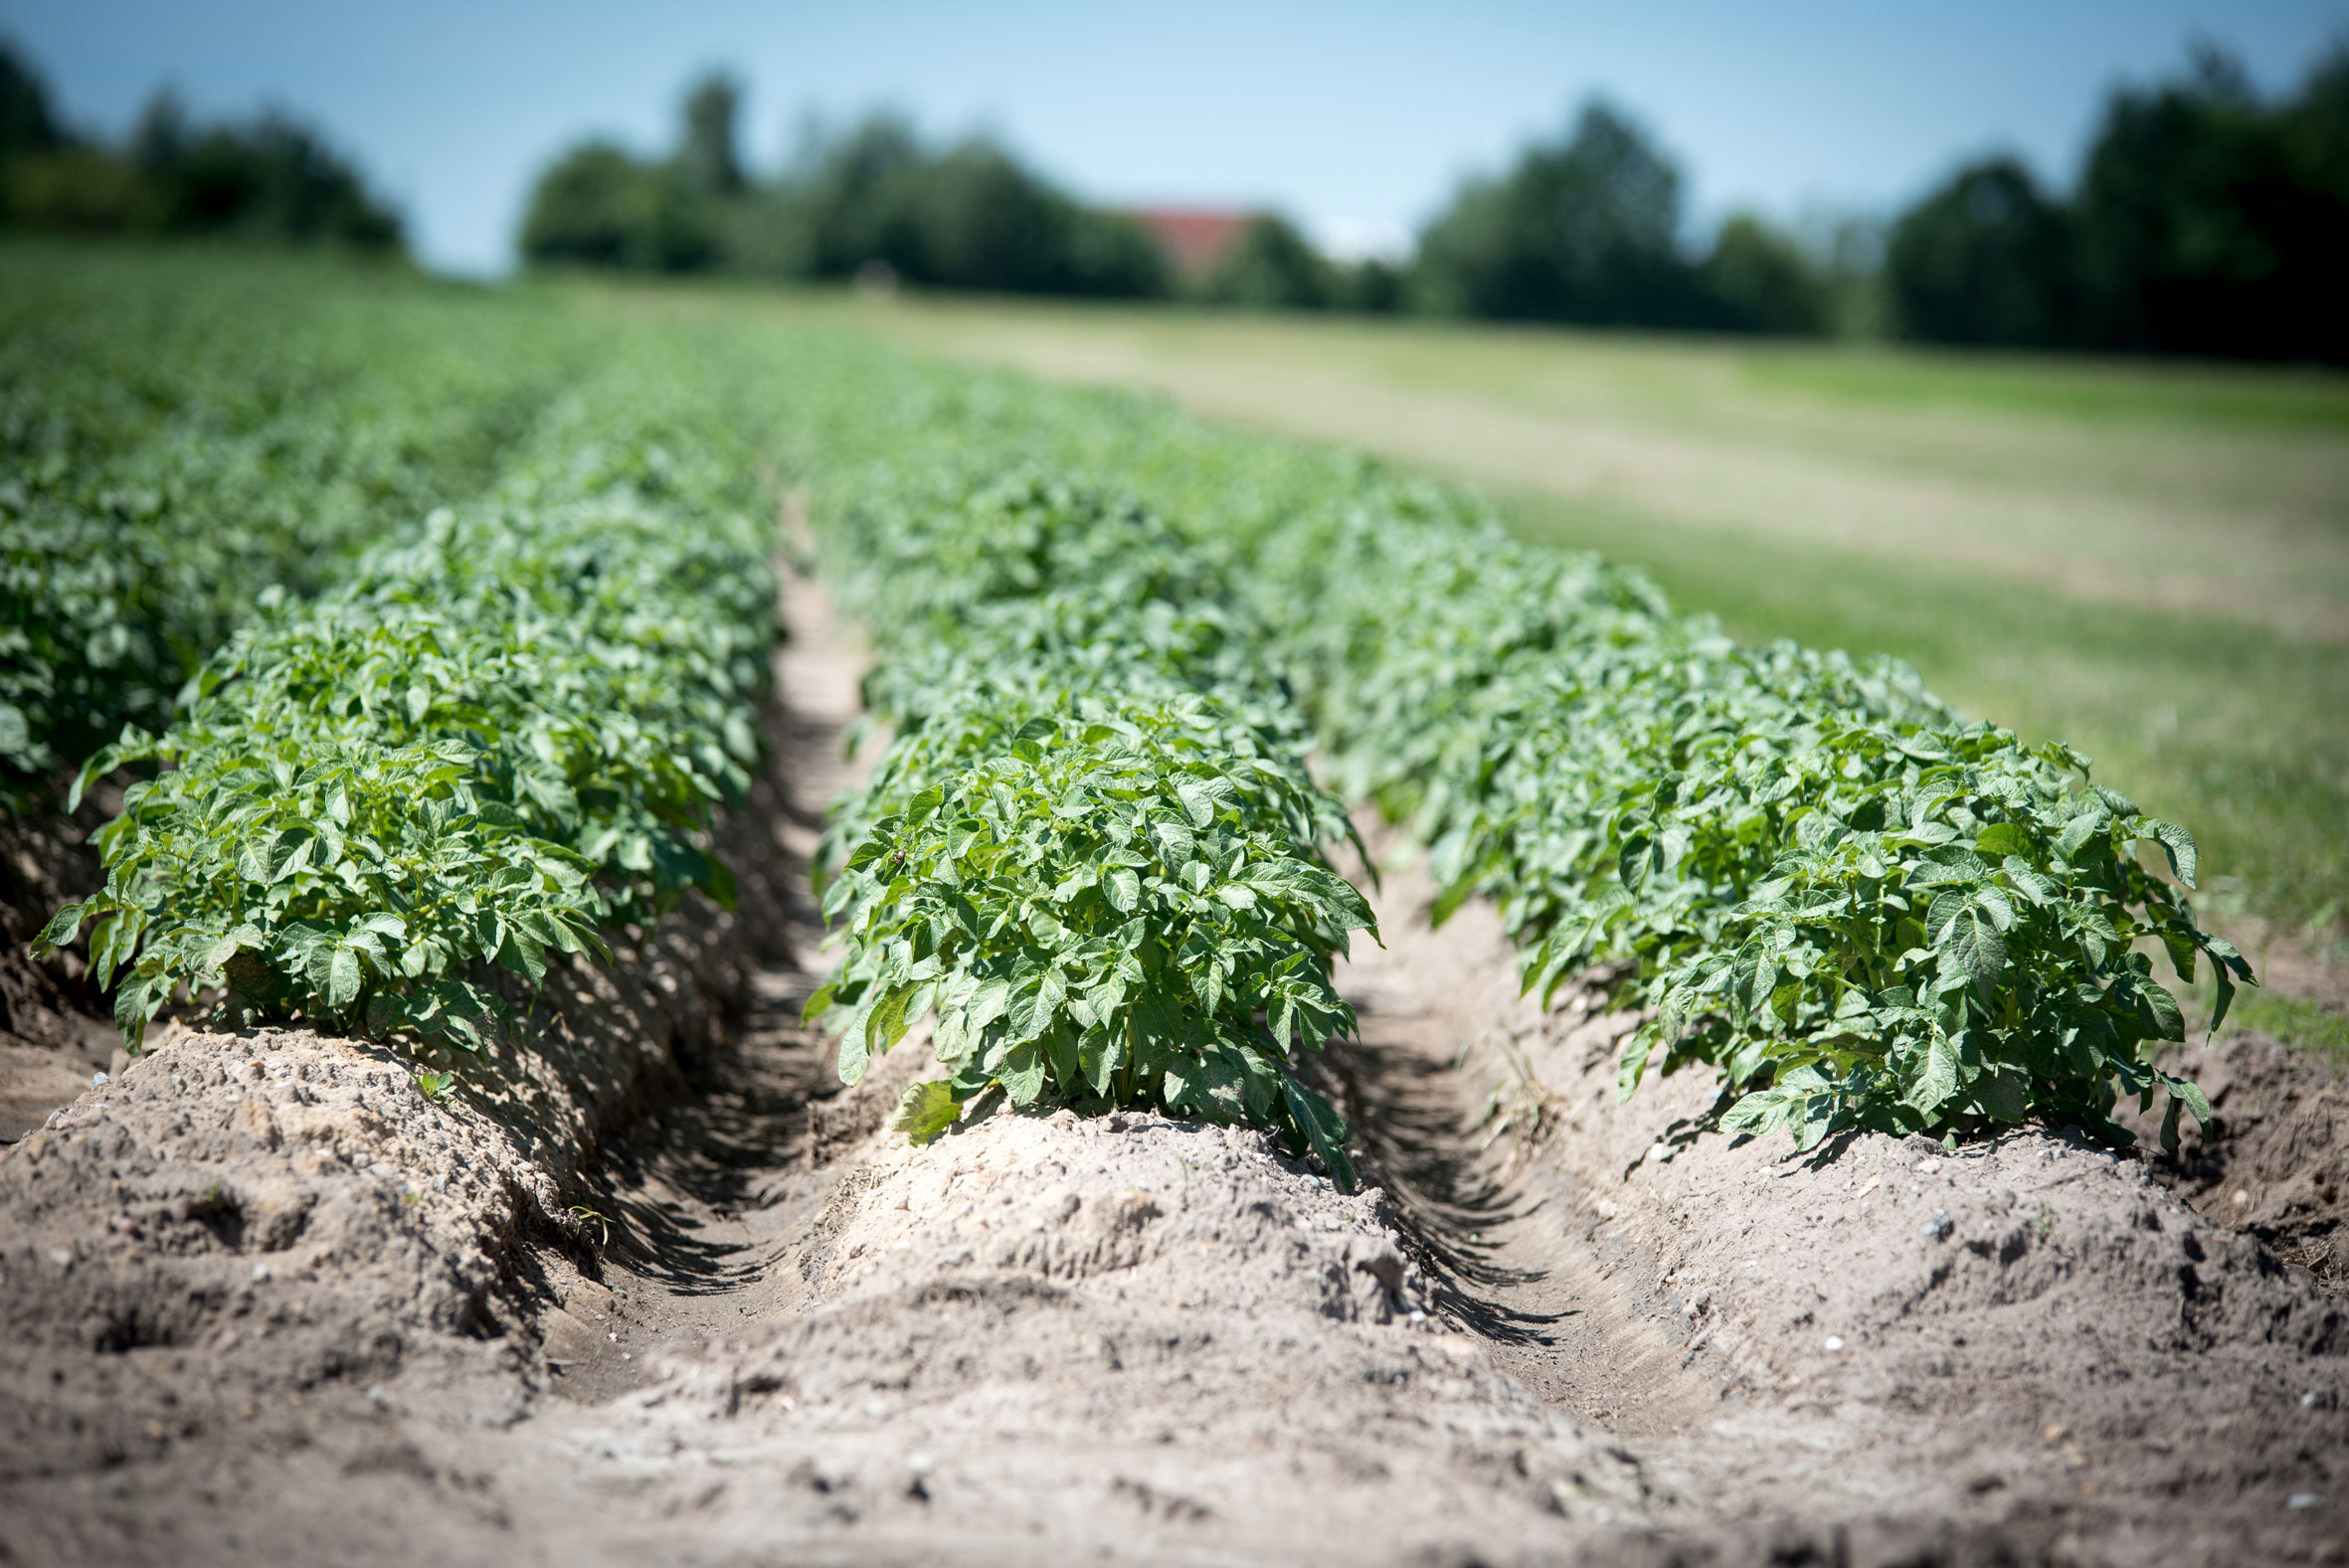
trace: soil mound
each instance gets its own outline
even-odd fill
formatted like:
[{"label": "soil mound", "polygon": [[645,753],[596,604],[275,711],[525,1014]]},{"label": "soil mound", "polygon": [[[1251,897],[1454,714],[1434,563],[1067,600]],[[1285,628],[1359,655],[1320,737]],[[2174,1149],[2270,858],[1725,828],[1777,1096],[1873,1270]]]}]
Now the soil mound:
[{"label": "soil mound", "polygon": [[[1131,1115],[1085,1123],[1063,1112],[1045,1119],[994,1115],[920,1150],[876,1139],[797,1252],[808,1304],[733,1340],[677,1356],[672,1374],[589,1441],[695,1519],[695,1536],[744,1546],[782,1534],[818,1560],[894,1561],[932,1552],[944,1531],[956,1560],[1073,1560],[1108,1555],[1178,1561],[1455,1560],[1503,1545],[1522,1556],[1574,1520],[1602,1527],[1644,1508],[1638,1466],[1499,1374],[1482,1342],[1429,1315],[1428,1289],[1375,1191],[1349,1196],[1272,1151],[1259,1134]],[[716,1453],[735,1471],[785,1484],[736,1483],[703,1500]]]},{"label": "soil mound", "polygon": [[[1415,1023],[1420,1033],[1475,1042],[1464,1068],[1483,1088],[1488,1130],[1511,1170],[1507,1210],[1482,1220],[1476,1238],[1545,1280],[1490,1292],[1492,1302],[1567,1300],[1587,1310],[1511,1367],[1562,1406],[1634,1433],[1653,1478],[1731,1521],[1790,1515],[1866,1560],[1945,1554],[1966,1538],[2024,1558],[2151,1563],[2323,1560],[2341,1548],[2338,1505],[2349,1481],[2349,1420],[2341,1405],[2349,1335],[2340,1303],[2247,1232],[2215,1225],[2157,1180],[2157,1162],[2038,1129],[1956,1148],[1872,1134],[1840,1138],[1809,1156],[1711,1130],[1717,1093],[1694,1076],[1650,1081],[1628,1105],[1616,1104],[1615,1049],[1637,1018],[1593,1013],[1588,992],[1547,1017],[1508,1001]],[[1438,932],[1415,918],[1433,892],[1416,871],[1389,873],[1380,922],[1394,951],[1381,970],[1478,974],[1466,995],[1508,996],[1492,982],[1507,954],[1491,911],[1468,909]],[[1413,1098],[1393,1020],[1379,1020],[1352,1077],[1356,1117],[1382,1122],[1381,1097]],[[1577,1368],[1606,1367],[1606,1346],[1573,1342],[1592,1332],[1624,1343],[1640,1372],[1626,1392]],[[1413,1179],[1408,1149],[1384,1152],[1441,1227],[1456,1186]],[[2283,1100],[2294,1128],[2335,1102]]]},{"label": "soil mound", "polygon": [[2215,1117],[2209,1135],[2189,1121],[2177,1155],[2156,1157],[2155,1171],[2209,1222],[2256,1236],[2288,1266],[2304,1270],[2335,1299],[2349,1295],[2349,1086],[2325,1060],[2257,1035],[2237,1034],[2180,1051],[2169,1065],[2201,1085],[2212,1100]]}]

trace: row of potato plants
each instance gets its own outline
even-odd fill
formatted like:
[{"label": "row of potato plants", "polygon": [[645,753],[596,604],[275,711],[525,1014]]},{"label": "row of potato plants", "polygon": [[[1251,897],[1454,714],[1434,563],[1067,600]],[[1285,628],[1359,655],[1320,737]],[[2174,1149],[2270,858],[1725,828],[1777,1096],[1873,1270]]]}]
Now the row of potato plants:
[{"label": "row of potato plants", "polygon": [[1383,483],[1268,539],[1256,561],[1269,603],[1313,606],[1280,625],[1280,647],[1343,789],[1372,798],[1428,842],[1444,911],[1473,894],[1493,897],[1520,949],[1527,987],[1547,1000],[1560,984],[1613,964],[1615,1000],[1649,1012],[1622,1052],[1618,1082],[1627,1099],[1650,1067],[1711,1066],[1734,1095],[1721,1126],[1758,1133],[1786,1128],[1800,1149],[1841,1129],[1971,1132],[2040,1116],[2127,1137],[2111,1120],[2115,1091],[2167,1104],[2160,1135],[2174,1146],[2181,1109],[2209,1119],[2201,1090],[2158,1065],[2160,1050],[2185,1036],[2180,1004],[2156,974],[2157,955],[2188,984],[2206,955],[2217,977],[2217,1023],[2251,969],[2232,945],[2199,927],[2185,894],[2199,871],[2193,837],[2089,777],[2089,759],[1954,713],[1896,660],[1733,643],[1709,621],[1675,615],[1649,582],[1594,559],[1524,545],[1442,497]]},{"label": "row of potato plants", "polygon": [[1803,1149],[1840,1129],[1963,1132],[2044,1117],[2126,1137],[2111,1116],[2118,1089],[2149,1111],[2165,1095],[2163,1139],[2174,1140],[2182,1109],[2208,1117],[2201,1091],[2158,1063],[2185,1023],[2156,959],[2189,984],[2206,958],[2217,977],[2215,1028],[2252,969],[2226,941],[2200,928],[2187,895],[2199,872],[2193,837],[2090,776],[2089,758],[1955,714],[1897,660],[1734,643],[1708,619],[1677,614],[1649,580],[1590,556],[1517,541],[1485,505],[1453,488],[1401,479],[1360,456],[1214,431],[1146,398],[1045,388],[1017,377],[889,363],[856,349],[836,356],[832,397],[855,383],[857,438],[1033,453],[1145,497],[1194,545],[1216,551],[1249,616],[1257,679],[1283,682],[1309,720],[1326,778],[1349,799],[1371,799],[1429,846],[1443,915],[1472,895],[1495,899],[1521,952],[1527,987],[1546,998],[1577,976],[1605,975],[1612,1001],[1648,1015],[1624,1046],[1618,1080],[1626,1098],[1652,1070],[1714,1069],[1724,1084],[1723,1127],[1760,1133],[1783,1128]]},{"label": "row of potato plants", "polygon": [[[1295,1054],[1353,1026],[1329,965],[1370,912],[1326,858],[1349,828],[1304,764],[1311,747],[1344,796],[1372,799],[1428,842],[1446,910],[1473,895],[1496,899],[1539,994],[1590,972],[1647,1015],[1621,1060],[1626,1096],[1656,1067],[1717,1070],[1730,1129],[1789,1132],[1803,1148],[1840,1128],[1966,1132],[2044,1115],[2113,1132],[2114,1089],[2208,1114],[2200,1093],[2155,1060],[2184,1024],[2154,957],[2188,979],[2213,960],[2220,1018],[2249,966],[2192,916],[2193,839],[2090,778],[2087,759],[1956,716],[1896,662],[1738,644],[1672,609],[1638,574],[1515,541],[1472,499],[1310,449],[1209,432],[1157,405],[892,361],[870,347],[801,344],[790,430],[843,597],[882,644],[870,699],[898,733],[868,787],[844,803],[827,841],[825,908],[846,930],[846,961],[811,1007],[840,1030],[848,1078],[929,1015],[949,1078],[908,1098],[908,1131],[931,1135],[992,1085],[1019,1104],[1132,1105],[1269,1127],[1346,1177],[1343,1124],[1294,1077]],[[131,1037],[172,997],[224,985],[256,1007],[340,1028],[472,1040],[493,1008],[483,965],[539,976],[551,952],[595,950],[598,931],[727,879],[697,846],[714,810],[743,791],[772,625],[766,526],[750,519],[752,448],[778,381],[634,337],[538,421],[488,495],[373,551],[316,599],[261,594],[246,624],[200,668],[168,730],[130,730],[83,772],[163,764],[100,836],[108,885],[50,924],[47,947],[91,925],[91,958]]]},{"label": "row of potato plants", "polygon": [[865,686],[870,711],[896,730],[870,781],[836,808],[820,858],[826,915],[843,932],[844,959],[808,1008],[840,1034],[839,1076],[851,1083],[927,1015],[946,1077],[908,1090],[896,1125],[925,1141],[993,1087],[1017,1106],[1132,1107],[1271,1130],[1295,1154],[1316,1153],[1342,1185],[1354,1182],[1342,1119],[1292,1071],[1295,1054],[1354,1028],[1353,1011],[1332,987],[1331,964],[1354,931],[1375,932],[1368,906],[1325,855],[1352,832],[1339,802],[1309,779],[1303,723],[1255,656],[1256,631],[1202,554],[1146,511],[983,452],[964,463],[926,443],[919,462],[858,470],[818,512],[840,597],[878,636],[881,660]]},{"label": "row of potato plants", "polygon": [[166,1003],[219,989],[264,1014],[340,1030],[477,1046],[502,1006],[489,979],[499,966],[535,984],[553,953],[597,952],[614,923],[648,918],[693,886],[730,901],[729,874],[702,849],[714,812],[746,793],[773,637],[772,526],[763,518],[742,434],[749,394],[675,346],[659,353],[615,337],[603,343],[604,368],[545,412],[488,492],[367,555],[337,586],[307,602],[270,595],[190,683],[175,722],[157,734],[133,728],[87,763],[74,792],[115,768],[161,769],[127,789],[123,811],[95,835],[108,874],[101,893],[57,913],[35,951],[53,951],[89,924],[90,960],[131,1043]]},{"label": "row of potato plants", "polygon": [[314,595],[383,535],[412,527],[437,503],[476,492],[563,378],[565,347],[549,316],[411,281],[364,286],[314,264],[33,248],[0,247],[0,812],[53,806],[61,775],[130,722],[152,730],[167,720],[178,691],[268,592]]}]

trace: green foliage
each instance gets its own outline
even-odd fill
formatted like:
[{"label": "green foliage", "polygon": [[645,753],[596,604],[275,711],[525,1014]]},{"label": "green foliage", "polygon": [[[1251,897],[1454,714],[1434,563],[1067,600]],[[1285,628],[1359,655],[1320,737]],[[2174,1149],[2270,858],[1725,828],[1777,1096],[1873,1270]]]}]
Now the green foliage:
[{"label": "green foliage", "polygon": [[709,265],[717,255],[715,219],[703,197],[672,168],[643,163],[610,142],[590,141],[568,151],[545,171],[534,186],[519,238],[520,251],[527,261],[657,271],[689,271]]},{"label": "green foliage", "polygon": [[1076,202],[984,136],[934,150],[895,117],[877,114],[837,137],[812,139],[793,170],[770,184],[751,180],[735,154],[732,123],[738,89],[730,80],[711,77],[688,91],[678,152],[666,159],[641,159],[607,141],[588,141],[565,152],[539,176],[519,238],[523,255],[532,261],[679,272],[709,267],[774,275],[846,277],[875,262],[914,284],[1005,291],[1136,297],[1167,292],[1167,267],[1154,243],[1132,223]]},{"label": "green foliage", "polygon": [[1469,181],[1422,237],[1412,289],[1422,306],[1443,313],[1617,325],[1672,326],[1694,324],[1701,314],[1693,271],[1678,251],[1681,174],[1643,128],[1609,103],[1593,100],[1580,109],[1570,135],[1552,145],[1531,145],[1502,179]]},{"label": "green foliage", "polygon": [[1337,271],[1293,225],[1279,215],[1267,213],[1252,216],[1229,251],[1200,285],[1203,298],[1253,308],[1323,308],[1335,302],[1338,291]]},{"label": "green foliage", "polygon": [[[1353,1028],[1352,1010],[1331,988],[1329,963],[1353,931],[1374,929],[1361,896],[1323,862],[1319,848],[1348,832],[1342,810],[1306,777],[1299,728],[1280,698],[1224,653],[1245,640],[1208,565],[1148,514],[1027,473],[960,486],[867,475],[826,531],[843,566],[843,597],[888,636],[887,657],[868,688],[901,729],[870,783],[840,807],[827,839],[825,913],[844,928],[846,957],[808,1009],[840,1032],[840,1075],[850,1083],[928,1013],[953,1103],[1000,1085],[1014,1105],[1145,1106],[1180,1116],[1268,1127],[1351,1184],[1343,1122],[1288,1070],[1292,1053]],[[908,1132],[931,1136],[953,1114],[929,1092],[904,1114]]]},{"label": "green foliage", "polygon": [[159,729],[177,692],[269,590],[310,595],[335,580],[368,545],[408,529],[437,503],[477,490],[573,362],[546,315],[416,285],[365,291],[311,265],[185,261],[165,271],[130,260],[30,248],[0,254],[0,802],[18,812],[47,795],[55,778],[129,723]]},{"label": "green foliage", "polygon": [[1754,215],[1741,213],[1726,220],[1699,270],[1699,281],[1711,298],[1719,324],[1730,329],[1780,335],[1818,335],[1828,330],[1832,314],[1829,284],[1794,241]]},{"label": "green foliage", "polygon": [[[1582,974],[1610,975],[1615,1002],[1653,1014],[1624,1054],[1626,1090],[1656,1068],[1718,1071],[1737,1129],[1785,1129],[1807,1147],[1832,1131],[1863,1126],[1950,1134],[2046,1116],[2115,1135],[2114,1089],[2202,1114],[2200,1092],[2156,1065],[2184,1022],[2153,958],[2190,977],[2207,955],[2227,994],[2252,978],[2239,954],[2197,925],[2185,892],[2201,872],[2192,838],[2086,778],[2086,759],[1960,718],[1897,661],[1735,644],[1708,621],[1677,615],[1651,583],[1595,558],[1518,544],[1479,505],[1440,487],[1399,483],[1366,462],[1213,433],[1146,402],[948,372],[886,372],[841,361],[827,378],[827,445],[1039,453],[1073,473],[1115,473],[1219,557],[1238,598],[1206,635],[1177,640],[1195,681],[1270,666],[1310,721],[1324,775],[1344,796],[1372,799],[1428,842],[1445,912],[1475,894],[1495,898],[1537,994]],[[1013,539],[980,510],[968,539],[914,540],[897,553],[966,582],[979,561],[1023,582],[1075,545],[1042,528]],[[943,602],[978,635],[992,622],[942,582],[908,599],[916,619]],[[1113,532],[1139,576],[1180,556]],[[1023,612],[1031,626],[1069,621],[1050,595]]]},{"label": "green foliage", "polygon": [[2030,171],[2013,157],[1997,157],[1963,168],[1901,217],[1890,235],[1885,269],[1892,305],[1903,333],[1932,342],[2055,346],[2078,334],[2072,318],[2076,291],[2072,270],[2072,239],[2065,213],[2042,193]]},{"label": "green foliage", "polygon": [[52,151],[63,138],[47,87],[37,72],[12,43],[0,39],[0,165],[20,154]]},{"label": "green foliage", "polygon": [[2117,88],[2107,99],[2075,190],[2062,203],[2045,197],[2015,160],[1997,157],[1962,169],[1899,219],[1886,261],[1902,330],[1926,340],[2343,361],[2349,358],[2349,313],[2336,282],[2349,261],[2349,53],[2336,46],[2290,97],[2263,101],[2239,63],[2210,47],[2198,51],[2189,69],[2169,81]]},{"label": "green foliage", "polygon": [[952,1086],[939,1080],[924,1080],[907,1086],[887,1125],[887,1131],[904,1132],[915,1146],[924,1145],[942,1134],[959,1120],[963,1105],[956,1099]]},{"label": "green foliage", "polygon": [[[834,813],[819,858],[846,953],[811,1009],[837,1030],[849,1079],[927,1016],[948,1080],[899,1107],[908,1135],[937,1136],[974,1096],[997,1087],[1016,1105],[1133,1106],[1267,1128],[1347,1180],[1344,1124],[1294,1076],[1297,1054],[1353,1027],[1330,964],[1369,911],[1324,856],[1350,829],[1303,760],[1426,838],[1447,910],[1474,894],[1496,899],[1536,994],[1594,972],[1652,1017],[1624,1053],[1626,1093],[1653,1068],[1712,1068],[1731,1093],[1724,1126],[1817,1139],[1857,1126],[1951,1134],[2048,1115],[2110,1132],[2114,1088],[2204,1115],[2200,1092],[2156,1065],[2184,1022],[2155,958],[2189,980],[2212,958],[2217,1022],[2249,966],[2193,919],[2194,840],[2088,777],[2084,758],[1959,718],[1897,662],[1733,643],[1629,571],[1513,542],[1475,502],[1354,460],[1210,433],[1138,399],[1060,393],[961,370],[910,371],[870,349],[800,340],[789,379],[697,338],[668,345],[607,328],[599,369],[541,415],[488,493],[380,543],[312,599],[270,593],[195,678],[170,729],[130,733],[89,770],[168,762],[101,833],[107,888],[51,923],[45,947],[91,926],[91,959],[132,1036],[169,998],[222,986],[269,1014],[462,1043],[549,964],[693,888],[727,892],[698,835],[746,783],[772,597],[740,433],[779,421],[844,601],[882,644],[867,699],[898,733],[868,784]],[[59,409],[103,408],[118,387],[62,381]]]},{"label": "green foliage", "polygon": [[1446,909],[1473,893],[1494,896],[1523,955],[1528,988],[1544,995],[1599,963],[1622,965],[1615,999],[1653,1011],[1622,1057],[1626,1096],[1650,1065],[1709,1064],[1741,1092],[1724,1125],[1751,1132],[1787,1127],[1805,1148],[1836,1128],[1977,1129],[2039,1114],[2113,1132],[2111,1088],[2152,1096],[2208,1113],[2198,1090],[2151,1065],[2163,1042],[2184,1037],[2179,1007],[2142,950],[2156,945],[2186,981],[2209,954],[2225,997],[2252,972],[2228,943],[2199,929],[2179,889],[2144,869],[2137,848],[2159,854],[2186,888],[2198,872],[2192,838],[2110,789],[2086,784],[2086,759],[1955,717],[1896,662],[1733,645],[1708,624],[1671,615],[1652,587],[1600,562],[1530,550],[1406,490],[1325,526],[1278,536],[1257,563],[1276,602],[1312,606],[1284,647],[1332,771],[1348,790],[1370,794],[1428,838]]},{"label": "green foliage", "polygon": [[96,835],[109,877],[99,895],[60,912],[35,947],[48,952],[90,922],[91,962],[131,1043],[168,1000],[224,986],[267,1015],[310,1018],[332,1028],[476,1043],[499,1008],[485,965],[537,982],[553,955],[597,951],[600,927],[652,916],[691,886],[728,900],[731,879],[695,842],[718,806],[741,798],[758,746],[754,719],[773,631],[765,529],[743,518],[742,462],[723,440],[724,380],[692,392],[654,363],[612,350],[608,372],[554,408],[494,491],[462,512],[438,512],[417,542],[377,550],[337,589],[306,605],[271,600],[196,677],[181,718],[159,737],[132,730],[85,766],[84,780],[128,764],[171,765],[126,791],[123,813]]},{"label": "green foliage", "polygon": [[2349,360],[2349,309],[2341,302],[2338,279],[2349,265],[2349,177],[2342,174],[2349,145],[2349,50],[2336,47],[2291,100],[2262,102],[2239,63],[2206,47],[2181,79],[2113,93],[2087,157],[2074,205],[2081,312],[2087,342],[2120,349]]}]

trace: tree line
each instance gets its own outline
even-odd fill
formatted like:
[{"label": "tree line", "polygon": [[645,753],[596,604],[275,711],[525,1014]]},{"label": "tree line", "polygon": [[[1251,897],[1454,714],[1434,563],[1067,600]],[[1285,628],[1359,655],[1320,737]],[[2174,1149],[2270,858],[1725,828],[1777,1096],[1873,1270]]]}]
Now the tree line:
[{"label": "tree line", "polygon": [[[560,153],[533,181],[517,241],[527,264],[813,279],[883,276],[932,287],[1140,299],[1179,297],[1268,309],[1336,309],[1657,329],[1804,335],[1887,335],[1924,342],[2349,362],[2349,47],[2334,47],[2290,92],[2266,97],[2230,57],[2206,47],[2170,79],[2111,91],[2072,187],[2055,191],[2015,156],[1968,161],[1886,224],[1851,223],[1822,240],[1740,211],[1692,246],[1680,167],[1643,124],[1600,98],[1497,172],[1464,180],[1404,258],[1342,261],[1326,256],[1284,215],[1258,212],[1204,275],[1182,275],[1136,221],[1076,199],[985,135],[937,144],[891,113],[808,137],[780,173],[756,177],[739,154],[740,86],[724,74],[705,77],[686,93],[674,146],[652,157],[595,138]],[[65,126],[32,66],[0,42],[0,224],[103,233],[228,235],[397,251],[401,219],[318,134],[282,113],[198,125],[168,92],[156,94],[125,141],[113,146]]]},{"label": "tree line", "polygon": [[1911,337],[1939,342],[2349,361],[2349,49],[2336,49],[2286,97],[2264,101],[2234,60],[2205,48],[2177,80],[2113,92],[2072,192],[2052,195],[2017,159],[1997,156],[1966,165],[1899,218],[1891,231],[1883,274],[1898,327]]},{"label": "tree line", "polygon": [[864,267],[933,286],[1146,298],[1179,295],[1265,308],[1346,309],[1646,328],[1807,335],[1878,333],[1937,343],[2349,360],[2349,50],[2334,49],[2290,94],[2264,99],[2229,56],[2205,48],[2173,79],[2111,91],[2073,189],[2053,193],[2016,157],[1995,154],[1961,166],[1888,224],[1806,241],[1754,213],[1734,213],[1699,248],[1688,244],[1682,170],[1641,123],[1604,99],[1586,102],[1558,137],[1528,145],[1505,171],[1465,180],[1402,261],[1333,261],[1279,213],[1258,213],[1204,277],[1179,277],[1135,223],[1072,199],[985,136],[931,147],[901,118],[879,114],[837,135],[813,137],[782,175],[764,184],[747,177],[734,143],[739,90],[730,78],[708,77],[687,95],[678,145],[666,158],[641,158],[599,140],[558,157],[534,187],[520,239],[527,261],[665,270],[721,269],[796,278],[847,277]]},{"label": "tree line", "polygon": [[272,243],[327,243],[365,252],[398,253],[404,249],[402,219],[390,203],[369,190],[359,171],[312,129],[280,110],[268,110],[243,121],[198,122],[168,88],[151,97],[125,141],[113,145],[70,127],[58,112],[46,84],[24,54],[0,40],[0,227],[136,236],[219,236]]}]

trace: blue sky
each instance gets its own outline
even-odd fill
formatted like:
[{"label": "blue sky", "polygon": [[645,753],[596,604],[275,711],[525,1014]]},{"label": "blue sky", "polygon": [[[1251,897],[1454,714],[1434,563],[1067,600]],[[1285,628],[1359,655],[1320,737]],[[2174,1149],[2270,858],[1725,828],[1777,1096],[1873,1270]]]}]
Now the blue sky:
[{"label": "blue sky", "polygon": [[1789,219],[1824,210],[1884,209],[1915,193],[1961,157],[1995,147],[2020,152],[2051,178],[2070,178],[2107,87],[2173,70],[2196,37],[2224,43],[2271,89],[2294,83],[2321,46],[2349,35],[2349,0],[2046,0],[1949,5],[1659,0],[1643,5],[1383,4],[982,5],[873,0],[855,7],[685,0],[659,5],[424,0],[362,6],[260,0],[0,0],[0,30],[27,46],[78,122],[114,134],[158,84],[171,81],[199,112],[239,112],[275,100],[319,120],[402,204],[430,262],[475,272],[501,269],[529,176],[550,154],[588,130],[654,147],[670,137],[678,87],[702,67],[728,66],[749,83],[745,144],[754,164],[774,166],[811,109],[839,119],[874,103],[896,104],[939,133],[986,127],[1086,196],[1110,203],[1275,204],[1340,243],[1397,242],[1428,216],[1463,172],[1500,165],[1529,135],[1553,133],[1584,93],[1602,90],[1643,117],[1688,169],[1693,225],[1747,204]]}]

